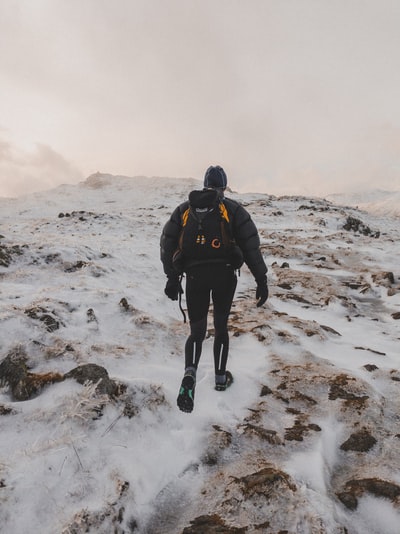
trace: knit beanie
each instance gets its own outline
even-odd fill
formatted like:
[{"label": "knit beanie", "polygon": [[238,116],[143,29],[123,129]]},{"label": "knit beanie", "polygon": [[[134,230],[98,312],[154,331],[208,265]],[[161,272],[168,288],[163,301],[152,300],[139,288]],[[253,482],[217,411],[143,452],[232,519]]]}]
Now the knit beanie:
[{"label": "knit beanie", "polygon": [[218,166],[210,166],[207,170],[205,174],[204,181],[204,187],[207,188],[225,189],[227,185],[227,177],[225,172],[222,167]]}]

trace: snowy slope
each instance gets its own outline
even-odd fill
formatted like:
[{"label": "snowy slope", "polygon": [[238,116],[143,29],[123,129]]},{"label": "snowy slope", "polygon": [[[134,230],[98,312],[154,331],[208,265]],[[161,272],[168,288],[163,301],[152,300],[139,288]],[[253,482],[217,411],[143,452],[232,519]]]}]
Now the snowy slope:
[{"label": "snowy slope", "polygon": [[[212,338],[206,341],[199,369],[194,413],[185,415],[176,408],[176,397],[183,371],[183,347],[188,330],[177,306],[163,295],[165,280],[159,259],[159,235],[171,211],[199,183],[193,180],[132,178],[96,174],[79,184],[15,199],[1,199],[0,262],[0,346],[2,363],[25,361],[30,374],[59,373],[33,397],[17,401],[7,380],[0,391],[0,520],[4,533],[125,533],[158,534],[223,532],[397,534],[400,519],[399,346],[400,283],[399,278],[399,229],[396,219],[381,218],[331,204],[324,200],[251,194],[230,196],[244,203],[259,227],[263,251],[268,265],[271,296],[263,309],[255,308],[254,282],[246,267],[242,269],[231,320],[231,348],[229,367],[236,379],[231,389],[222,393],[213,390]],[[96,381],[82,384],[63,375],[88,363],[104,367],[116,388],[111,395]],[[342,229],[349,217],[361,219],[371,234]]]},{"label": "snowy slope", "polygon": [[367,190],[349,194],[338,194],[328,195],[326,198],[335,204],[352,206],[376,215],[395,217],[400,217],[400,191],[397,190],[393,191],[375,189],[373,190]]}]

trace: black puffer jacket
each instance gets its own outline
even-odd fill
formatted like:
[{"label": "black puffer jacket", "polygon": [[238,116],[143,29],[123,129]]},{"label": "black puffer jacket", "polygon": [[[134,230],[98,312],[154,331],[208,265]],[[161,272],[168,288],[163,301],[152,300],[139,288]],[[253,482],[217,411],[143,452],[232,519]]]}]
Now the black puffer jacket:
[{"label": "black puffer jacket", "polygon": [[[233,237],[243,253],[244,261],[250,270],[256,281],[261,280],[268,271],[260,250],[260,241],[257,229],[250,215],[242,205],[232,199],[224,198],[224,203],[228,211],[232,233]],[[160,252],[165,274],[169,277],[177,276],[172,263],[172,257],[178,246],[179,237],[182,229],[182,215],[189,206],[189,201],[186,201],[177,207],[164,227],[160,242]]]}]

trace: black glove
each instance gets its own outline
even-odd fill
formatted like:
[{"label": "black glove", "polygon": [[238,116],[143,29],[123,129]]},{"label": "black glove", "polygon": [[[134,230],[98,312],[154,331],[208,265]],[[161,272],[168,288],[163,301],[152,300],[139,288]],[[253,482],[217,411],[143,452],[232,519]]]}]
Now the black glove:
[{"label": "black glove", "polygon": [[167,281],[166,286],[164,291],[165,293],[168,297],[169,298],[174,301],[178,300],[179,294],[183,293],[183,290],[178,277],[169,277]]},{"label": "black glove", "polygon": [[267,278],[264,274],[264,276],[256,281],[257,282],[256,295],[256,299],[258,299],[257,306],[258,307],[262,306],[266,301],[268,298],[269,293],[268,288],[267,282]]}]

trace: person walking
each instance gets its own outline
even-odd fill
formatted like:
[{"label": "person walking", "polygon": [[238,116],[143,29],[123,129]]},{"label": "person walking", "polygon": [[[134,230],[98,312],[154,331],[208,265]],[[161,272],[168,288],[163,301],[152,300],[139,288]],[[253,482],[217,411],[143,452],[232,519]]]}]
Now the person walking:
[{"label": "person walking", "polygon": [[211,300],[213,304],[213,319],[215,331],[213,349],[215,376],[215,390],[225,391],[233,382],[232,373],[226,369],[229,347],[228,320],[237,284],[236,272],[244,262],[248,267],[255,279],[257,306],[262,306],[268,298],[267,267],[260,250],[260,241],[257,229],[250,215],[240,203],[224,196],[227,185],[227,175],[221,166],[210,166],[205,173],[203,190],[190,192],[188,199],[176,208],[163,229],[160,241],[160,256],[167,279],[165,290],[166,296],[172,300],[178,300],[183,292],[181,281],[182,273],[186,274],[186,301],[190,324],[190,333],[185,344],[185,366],[184,375],[177,399],[177,405],[181,411],[189,413],[193,410],[197,370],[202,352],[202,345],[206,335],[208,313]]}]

